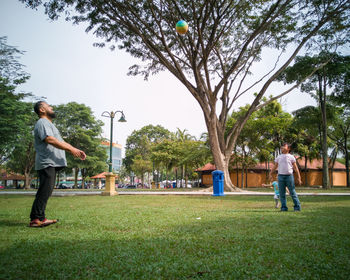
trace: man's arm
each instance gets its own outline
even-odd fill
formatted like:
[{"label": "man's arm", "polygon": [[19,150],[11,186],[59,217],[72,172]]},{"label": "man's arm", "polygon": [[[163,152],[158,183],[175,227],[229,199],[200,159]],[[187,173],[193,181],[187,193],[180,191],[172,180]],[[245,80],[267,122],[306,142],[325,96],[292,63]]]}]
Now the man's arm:
[{"label": "man's arm", "polygon": [[302,181],[301,183],[301,178],[299,170],[297,165],[295,161],[293,164],[293,168],[297,175],[298,186],[299,185],[301,185]]},{"label": "man's arm", "polygon": [[60,141],[56,138],[52,136],[47,136],[44,141],[49,144],[50,144],[59,149],[61,149],[69,152],[75,157],[77,157],[83,160],[85,160],[86,156],[86,154],[82,151],[63,141]]}]

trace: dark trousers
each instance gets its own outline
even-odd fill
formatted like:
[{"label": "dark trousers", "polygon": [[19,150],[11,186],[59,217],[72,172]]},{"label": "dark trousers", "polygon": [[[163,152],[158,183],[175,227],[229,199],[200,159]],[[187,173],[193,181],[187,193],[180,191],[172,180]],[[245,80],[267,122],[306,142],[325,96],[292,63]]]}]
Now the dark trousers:
[{"label": "dark trousers", "polygon": [[41,220],[41,221],[45,219],[45,211],[47,203],[47,202],[53,191],[55,183],[56,175],[56,168],[54,167],[48,167],[46,168],[38,171],[39,181],[39,188],[36,194],[36,197],[33,203],[31,212],[30,217],[31,220],[37,219]]}]

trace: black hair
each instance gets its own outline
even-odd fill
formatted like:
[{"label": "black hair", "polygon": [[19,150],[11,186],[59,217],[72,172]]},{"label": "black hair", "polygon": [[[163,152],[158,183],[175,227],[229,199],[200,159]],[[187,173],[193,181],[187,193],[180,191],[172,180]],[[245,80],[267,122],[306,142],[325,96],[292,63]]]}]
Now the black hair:
[{"label": "black hair", "polygon": [[40,109],[42,105],[43,102],[44,104],[44,101],[39,101],[35,103],[34,107],[34,111],[39,117],[40,115]]},{"label": "black hair", "polygon": [[292,145],[290,143],[286,142],[284,142],[282,146],[283,146],[287,145],[290,152],[292,149]]}]

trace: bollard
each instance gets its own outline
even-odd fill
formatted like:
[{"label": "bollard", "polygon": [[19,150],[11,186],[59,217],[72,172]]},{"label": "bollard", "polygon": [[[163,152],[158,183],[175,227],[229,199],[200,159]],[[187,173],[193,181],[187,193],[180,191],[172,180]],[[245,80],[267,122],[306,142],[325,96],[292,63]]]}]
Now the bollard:
[{"label": "bollard", "polygon": [[212,172],[213,184],[213,196],[224,196],[224,172],[219,170],[216,170]]},{"label": "bollard", "polygon": [[106,174],[105,175],[106,178],[105,189],[106,190],[101,193],[103,196],[111,196],[118,195],[118,194],[115,189],[115,182],[116,174],[110,172]]}]

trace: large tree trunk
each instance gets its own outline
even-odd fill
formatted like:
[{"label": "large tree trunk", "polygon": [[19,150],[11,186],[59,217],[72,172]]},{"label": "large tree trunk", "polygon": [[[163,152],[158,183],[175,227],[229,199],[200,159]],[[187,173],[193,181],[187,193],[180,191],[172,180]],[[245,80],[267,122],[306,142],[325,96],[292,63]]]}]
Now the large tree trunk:
[{"label": "large tree trunk", "polygon": [[230,158],[225,157],[222,153],[219,146],[219,142],[217,141],[212,141],[214,137],[211,137],[211,145],[214,162],[215,165],[217,170],[220,170],[224,172],[224,190],[227,191],[238,191],[238,190],[233,184],[231,181],[229,170],[229,162]]},{"label": "large tree trunk", "polygon": [[349,166],[349,154],[347,149],[345,149],[345,158],[346,174],[346,186],[349,187],[350,187],[350,181]]},{"label": "large tree trunk", "polygon": [[29,189],[30,188],[30,184],[31,180],[30,173],[26,172],[25,173],[25,183],[24,187],[25,189]]},{"label": "large tree trunk", "polygon": [[305,160],[304,171],[304,179],[305,177],[304,182],[305,186],[308,187],[308,171],[307,162],[308,158],[309,157],[305,156]]},{"label": "large tree trunk", "polygon": [[349,158],[348,142],[348,136],[347,132],[344,131],[344,154],[345,158],[346,174],[346,186],[349,187],[350,187],[350,179],[349,162]]},{"label": "large tree trunk", "polygon": [[214,162],[216,169],[224,172],[224,191],[240,191],[240,189],[233,185],[230,177],[229,168],[229,164],[231,156],[232,150],[231,151],[226,147],[223,132],[224,128],[219,125],[216,116],[212,115],[213,119],[206,118],[206,123],[208,131],[209,139],[210,144]]},{"label": "large tree trunk", "polygon": [[322,77],[319,77],[319,99],[322,118],[321,126],[322,130],[322,136],[321,140],[323,165],[323,176],[322,185],[324,189],[328,189],[330,184],[329,181],[329,177],[328,158],[328,154],[327,133],[327,125],[326,104],[326,81],[323,80]]},{"label": "large tree trunk", "polygon": [[79,168],[75,167],[74,170],[74,188],[77,188],[78,186],[78,182],[77,184],[78,180],[78,176]]}]

